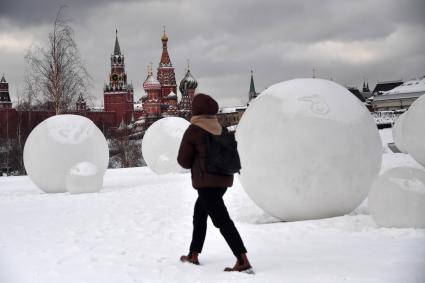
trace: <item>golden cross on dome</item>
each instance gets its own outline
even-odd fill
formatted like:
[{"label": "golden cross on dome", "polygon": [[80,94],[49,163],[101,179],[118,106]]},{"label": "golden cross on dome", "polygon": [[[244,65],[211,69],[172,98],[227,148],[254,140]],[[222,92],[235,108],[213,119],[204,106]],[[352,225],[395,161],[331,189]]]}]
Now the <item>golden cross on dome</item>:
[{"label": "golden cross on dome", "polygon": [[166,33],[166,27],[167,26],[163,25],[163,36],[160,38],[163,40],[168,40],[168,37]]}]

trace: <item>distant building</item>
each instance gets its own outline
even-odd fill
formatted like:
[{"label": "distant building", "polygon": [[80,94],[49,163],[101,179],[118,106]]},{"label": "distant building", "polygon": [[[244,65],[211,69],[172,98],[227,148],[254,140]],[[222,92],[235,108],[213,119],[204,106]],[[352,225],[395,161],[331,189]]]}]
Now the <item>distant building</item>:
[{"label": "distant building", "polygon": [[383,94],[383,93],[392,89],[404,83],[403,82],[402,80],[396,80],[394,81],[388,81],[378,82],[372,92],[372,96],[375,96]]},{"label": "distant building", "polygon": [[372,92],[370,91],[368,82],[364,81],[363,84],[363,86],[361,94],[362,96],[365,100],[372,96]]},{"label": "distant building", "polygon": [[385,91],[381,91],[379,95],[378,94],[374,96],[370,99],[374,111],[392,111],[407,110],[416,99],[425,94],[425,76],[419,79],[410,80],[403,83],[395,83],[391,84],[396,86],[392,88]]}]

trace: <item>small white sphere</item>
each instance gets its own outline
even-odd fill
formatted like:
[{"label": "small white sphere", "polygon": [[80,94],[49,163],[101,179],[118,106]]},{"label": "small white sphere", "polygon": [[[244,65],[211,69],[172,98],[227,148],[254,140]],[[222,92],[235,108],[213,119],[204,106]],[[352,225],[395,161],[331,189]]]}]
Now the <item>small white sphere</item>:
[{"label": "small white sphere", "polygon": [[352,211],[366,198],[372,183],[379,173],[382,157],[382,147],[380,137],[372,116],[356,97],[345,88],[333,82],[320,79],[296,79],[273,85],[252,101],[242,117],[237,129],[236,135],[242,166],[240,179],[244,189],[256,204],[273,216],[284,221],[291,221],[322,218],[343,215]]},{"label": "small white sphere", "polygon": [[184,169],[177,163],[177,156],[181,141],[184,133],[190,124],[187,120],[177,117],[166,117],[168,118],[163,118],[153,123],[147,130],[142,141],[142,155],[148,167],[158,174],[188,172]]},{"label": "small white sphere", "polygon": [[98,174],[103,177],[108,165],[109,155],[108,144],[103,134],[91,120],[82,116],[76,115],[58,115],[49,118],[40,123],[29,135],[24,148],[24,165],[30,179],[42,190],[48,193],[58,193],[67,191],[66,184],[66,177],[74,166],[82,162],[89,162],[97,166]]},{"label": "small white sphere", "polygon": [[72,194],[91,193],[95,192],[99,192],[103,186],[103,177],[104,173],[100,171],[96,165],[89,162],[81,162],[70,169],[66,177],[66,185],[67,191]]},{"label": "small white sphere", "polygon": [[392,128],[392,132],[393,138],[394,143],[399,150],[404,153],[407,153],[405,146],[403,142],[403,122],[407,112],[404,113],[398,117],[394,124]]},{"label": "small white sphere", "polygon": [[377,224],[383,227],[412,228],[425,228],[425,172],[419,169],[406,167],[399,167],[388,170],[377,179],[373,185],[369,195],[368,202],[369,211]]},{"label": "small white sphere", "polygon": [[425,166],[425,147],[424,143],[425,139],[425,95],[423,95],[419,98],[412,104],[407,112],[403,122],[403,127],[402,131],[403,135],[403,145],[407,152],[419,163],[423,166]]}]

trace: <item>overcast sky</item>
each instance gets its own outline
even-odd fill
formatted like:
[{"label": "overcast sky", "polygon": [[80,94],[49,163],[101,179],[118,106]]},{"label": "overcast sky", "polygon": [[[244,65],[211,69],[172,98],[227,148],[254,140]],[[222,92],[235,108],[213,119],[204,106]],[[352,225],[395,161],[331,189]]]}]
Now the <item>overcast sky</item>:
[{"label": "overcast sky", "polygon": [[143,94],[142,86],[149,62],[158,67],[162,49],[161,36],[164,24],[169,38],[169,52],[179,83],[185,72],[186,60],[190,58],[191,72],[199,82],[198,90],[213,95],[224,106],[240,105],[247,102],[251,69],[253,69],[257,92],[277,82],[299,77],[311,77],[314,67],[317,77],[331,79],[343,85],[361,87],[364,79],[368,80],[371,88],[379,81],[417,78],[425,75],[425,0],[357,0],[353,1],[333,0],[213,0],[168,0],[143,1],[65,0],[61,1],[41,0],[0,0],[0,73],[5,73],[14,100],[21,87],[25,70],[24,56],[31,44],[44,45],[58,9],[61,5],[66,4],[65,14],[71,21],[76,41],[87,68],[93,79],[92,95],[98,99],[97,104],[101,104],[103,97],[103,84],[107,80],[110,69],[110,56],[113,51],[116,28],[122,52],[126,58],[126,71],[135,88],[135,100]]}]

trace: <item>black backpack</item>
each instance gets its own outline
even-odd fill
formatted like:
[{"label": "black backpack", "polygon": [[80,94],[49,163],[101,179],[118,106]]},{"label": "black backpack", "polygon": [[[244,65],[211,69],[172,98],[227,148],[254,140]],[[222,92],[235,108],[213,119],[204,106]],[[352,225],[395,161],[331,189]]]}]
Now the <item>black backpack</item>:
[{"label": "black backpack", "polygon": [[235,138],[235,134],[233,132],[229,132],[226,128],[223,127],[222,135],[213,135],[208,132],[206,139],[207,154],[206,159],[206,170],[208,173],[220,175],[227,175],[231,176],[235,173],[240,173],[241,165],[239,155],[237,149],[237,142]]}]

